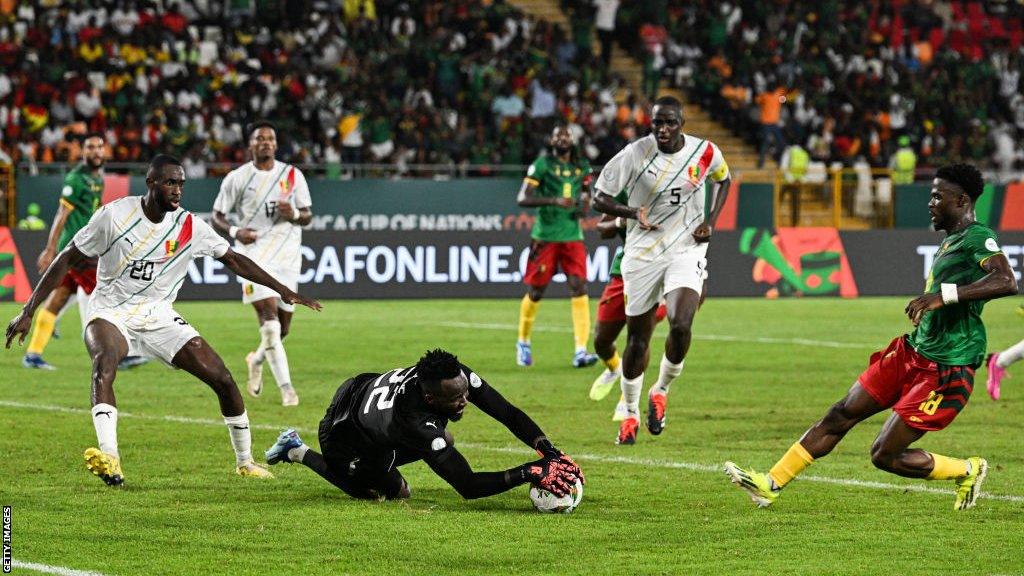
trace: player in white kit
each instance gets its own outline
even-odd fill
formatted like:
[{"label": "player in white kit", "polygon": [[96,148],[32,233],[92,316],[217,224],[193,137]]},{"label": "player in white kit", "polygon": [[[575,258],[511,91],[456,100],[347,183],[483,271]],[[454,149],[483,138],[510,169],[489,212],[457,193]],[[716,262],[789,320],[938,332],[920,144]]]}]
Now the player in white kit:
[{"label": "player in white kit", "polygon": [[[213,225],[235,239],[235,250],[251,258],[291,290],[297,290],[301,261],[300,253],[302,230],[312,219],[310,191],[303,175],[296,167],[276,160],[277,141],[274,127],[269,122],[256,122],[250,128],[249,150],[253,160],[230,172],[223,181],[213,207]],[[252,396],[259,396],[262,390],[262,370],[265,358],[280,390],[283,406],[297,406],[299,399],[292,384],[289,365],[283,342],[289,331],[294,307],[281,298],[281,294],[265,286],[251,282],[243,282],[243,303],[252,303],[259,320],[260,344],[245,357],[248,368],[247,389]],[[228,220],[231,214],[235,223]]]},{"label": "player in white kit", "polygon": [[177,158],[159,154],[151,163],[146,179],[147,195],[122,198],[99,209],[46,270],[20,314],[10,322],[6,332],[7,348],[18,334],[23,343],[36,308],[59,283],[70,267],[89,257],[98,258],[97,285],[93,295],[84,339],[92,361],[92,417],[100,447],[85,450],[86,467],[109,485],[118,486],[124,482],[117,442],[117,411],[113,385],[119,361],[130,354],[152,356],[192,374],[212,388],[217,395],[236,456],[236,471],[241,476],[273,477],[252,459],[249,423],[242,396],[221,358],[172,306],[192,260],[206,255],[217,259],[240,276],[268,286],[282,294],[283,298],[319,310],[321,305],[286,288],[247,257],[236,252],[207,223],[180,207],[185,172]]},{"label": "player in white kit", "polygon": [[[629,220],[621,267],[626,302],[627,342],[623,358],[622,390],[628,409],[627,418],[622,421],[616,443],[634,444],[639,425],[639,399],[649,358],[649,344],[655,323],[651,320],[663,295],[666,300],[669,328],[658,379],[649,392],[647,427],[656,436],[664,429],[668,386],[681,372],[690,343],[692,320],[700,304],[707,273],[706,254],[713,227],[722,208],[730,183],[729,169],[720,150],[711,142],[682,132],[684,121],[681,102],[674,97],[660,97],[655,103],[652,112],[652,133],[628,145],[604,166],[596,185],[595,210]],[[705,183],[711,179],[712,207],[706,216]],[[614,197],[622,191],[628,194],[628,204],[621,204]]]}]

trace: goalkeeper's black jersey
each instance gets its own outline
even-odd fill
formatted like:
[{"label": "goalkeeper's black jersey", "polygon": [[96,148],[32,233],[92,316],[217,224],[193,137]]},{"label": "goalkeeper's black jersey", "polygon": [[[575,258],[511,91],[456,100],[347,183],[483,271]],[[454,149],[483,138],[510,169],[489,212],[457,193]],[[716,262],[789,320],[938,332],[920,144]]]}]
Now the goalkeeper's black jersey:
[{"label": "goalkeeper's black jersey", "polygon": [[[439,457],[452,448],[451,436],[446,434],[447,418],[434,412],[424,399],[416,369],[412,366],[391,370],[382,374],[369,373],[360,375],[347,382],[339,389],[327,411],[323,424],[330,422],[331,428],[356,429],[360,434],[360,450],[391,450],[412,451],[422,458]],[[462,365],[461,369],[469,382],[468,401],[501,423],[528,445],[544,434],[531,419],[509,402],[468,367]]]}]

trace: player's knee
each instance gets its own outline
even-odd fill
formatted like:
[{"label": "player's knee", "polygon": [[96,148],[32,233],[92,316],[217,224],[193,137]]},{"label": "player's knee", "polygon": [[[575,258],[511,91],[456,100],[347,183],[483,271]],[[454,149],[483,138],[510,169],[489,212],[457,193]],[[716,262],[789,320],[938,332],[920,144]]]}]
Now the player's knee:
[{"label": "player's knee", "polygon": [[282,336],[282,331],[280,322],[276,319],[274,320],[267,321],[260,325],[260,331],[264,346],[268,348],[273,348],[280,344]]}]

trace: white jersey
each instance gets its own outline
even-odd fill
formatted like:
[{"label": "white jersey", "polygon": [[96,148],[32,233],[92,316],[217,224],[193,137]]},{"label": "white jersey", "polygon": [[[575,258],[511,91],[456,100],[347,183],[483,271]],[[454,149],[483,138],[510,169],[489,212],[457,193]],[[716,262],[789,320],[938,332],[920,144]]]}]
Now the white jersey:
[{"label": "white jersey", "polygon": [[300,226],[279,218],[276,207],[279,203],[288,202],[297,210],[311,206],[311,198],[307,182],[300,170],[288,164],[275,160],[272,168],[266,171],[257,169],[252,161],[232,171],[225,177],[212,209],[225,214],[234,214],[234,224],[241,228],[250,228],[256,231],[257,240],[250,245],[235,242],[235,250],[251,258],[265,269],[277,275],[298,274],[301,263],[300,253],[302,230]]},{"label": "white jersey", "polygon": [[597,191],[614,197],[622,191],[626,191],[630,207],[647,207],[647,221],[660,227],[656,230],[645,231],[638,228],[635,220],[629,221],[624,249],[624,260],[653,261],[660,258],[677,256],[696,244],[691,232],[704,220],[705,204],[705,182],[708,177],[718,183],[729,177],[729,169],[719,148],[711,142],[684,133],[684,146],[674,154],[661,153],[652,134],[628,145],[605,165],[596,184]]},{"label": "white jersey", "polygon": [[166,214],[161,222],[153,223],[143,213],[141,196],[129,196],[102,206],[73,238],[74,245],[85,255],[98,258],[97,281],[90,306],[93,315],[102,310],[114,309],[127,311],[133,316],[144,317],[161,310],[170,309],[185,278],[190,260],[204,256],[221,257],[229,250],[229,243],[217,234],[206,222],[181,208]]}]

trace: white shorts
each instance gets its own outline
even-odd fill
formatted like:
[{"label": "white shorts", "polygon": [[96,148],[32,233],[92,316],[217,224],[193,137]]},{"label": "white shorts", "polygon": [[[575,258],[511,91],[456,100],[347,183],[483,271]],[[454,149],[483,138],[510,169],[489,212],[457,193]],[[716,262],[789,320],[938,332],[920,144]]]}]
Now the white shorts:
[{"label": "white shorts", "polygon": [[[242,302],[248,304],[265,299],[272,298],[277,299],[277,307],[283,311],[290,312],[294,312],[294,305],[285,303],[277,292],[265,286],[242,279]],[[298,284],[297,279],[297,274],[291,273],[285,273],[279,270],[266,269],[274,278],[293,291],[297,291]]]},{"label": "white shorts", "polygon": [[705,281],[708,276],[706,255],[708,244],[702,243],[672,257],[653,261],[643,261],[624,258],[621,265],[624,286],[625,308],[626,316],[640,316],[656,307],[666,294],[680,288],[690,288],[700,295]]},{"label": "white shorts", "polygon": [[189,324],[171,307],[152,310],[148,313],[134,314],[128,310],[107,308],[92,311],[89,320],[102,319],[114,325],[121,333],[128,344],[128,356],[144,356],[158,358],[170,365],[176,354],[192,339],[199,336],[198,331]]}]

